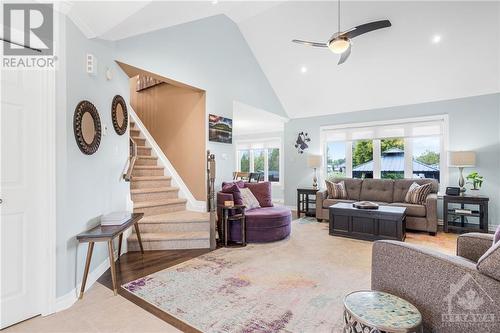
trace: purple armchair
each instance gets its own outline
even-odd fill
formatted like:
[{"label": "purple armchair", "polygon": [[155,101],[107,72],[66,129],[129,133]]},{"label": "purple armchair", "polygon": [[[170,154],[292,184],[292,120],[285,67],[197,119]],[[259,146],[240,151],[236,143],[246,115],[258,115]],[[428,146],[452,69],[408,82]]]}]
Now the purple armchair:
[{"label": "purple armchair", "polygon": [[[261,207],[245,211],[246,221],[246,232],[247,242],[259,243],[277,241],[285,238],[291,233],[291,212],[289,208],[273,206],[271,199],[271,182],[249,183],[240,182],[233,183],[239,188],[245,187],[250,189],[257,199]],[[239,193],[234,194],[234,191],[239,191],[230,183],[222,183],[222,191],[217,193],[217,198],[218,210],[217,208],[219,237],[222,223],[222,218],[220,206],[224,206],[224,201],[235,201],[236,204],[242,204],[238,202]],[[237,222],[229,224],[228,236],[230,241],[241,241],[241,225]]]}]

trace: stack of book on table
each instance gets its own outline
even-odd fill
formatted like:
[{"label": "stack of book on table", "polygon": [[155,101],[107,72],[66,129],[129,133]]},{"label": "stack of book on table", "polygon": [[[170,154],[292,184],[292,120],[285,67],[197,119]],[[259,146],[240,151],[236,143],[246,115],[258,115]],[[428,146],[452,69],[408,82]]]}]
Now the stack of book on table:
[{"label": "stack of book on table", "polygon": [[119,212],[114,212],[101,216],[101,226],[112,226],[121,225],[126,222],[131,218],[131,213],[126,211],[123,211]]}]

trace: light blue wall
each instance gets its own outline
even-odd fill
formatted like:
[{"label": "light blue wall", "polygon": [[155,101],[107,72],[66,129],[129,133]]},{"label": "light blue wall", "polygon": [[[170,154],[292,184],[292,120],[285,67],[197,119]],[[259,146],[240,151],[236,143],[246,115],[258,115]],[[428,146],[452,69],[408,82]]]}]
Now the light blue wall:
[{"label": "light blue wall", "polygon": [[[224,15],[219,15],[117,41],[116,59],[125,63],[201,89],[206,90],[206,112],[232,118],[234,100],[283,116],[287,115],[236,24]],[[234,150],[230,144],[209,143],[208,148],[215,153],[218,160],[217,175],[217,185],[223,179],[230,179],[235,167],[234,158]],[[226,159],[220,158],[226,155]]]},{"label": "light blue wall", "polygon": [[[87,39],[70,20],[63,18],[60,33],[65,46],[61,51],[59,66],[57,74],[57,175],[57,255],[56,259],[57,273],[57,297],[63,296],[73,289],[81,280],[87,248],[87,244],[79,245],[74,236],[98,223],[98,216],[117,210],[125,210],[129,193],[129,185],[121,179],[122,172],[128,157],[128,138],[126,134],[122,136],[117,135],[113,127],[111,117],[111,103],[114,95],[120,94],[128,100],[128,79],[113,61],[113,44]],[[89,156],[82,153],[76,145],[73,130],[73,115],[76,105],[82,100],[89,100],[95,105],[100,115],[102,129],[107,124],[107,135],[102,136],[100,146],[96,153]],[[91,270],[107,259],[107,249],[104,242],[95,245]],[[98,72],[96,76],[89,76],[85,71],[85,58],[87,52],[94,54],[98,62]],[[112,68],[115,77],[108,82],[104,75],[106,66]]]},{"label": "light blue wall", "polygon": [[[472,150],[477,152],[477,167],[473,168],[486,178],[481,193],[490,197],[490,224],[500,224],[500,205],[498,201],[500,190],[500,178],[498,173],[500,169],[500,135],[499,131],[500,123],[500,94],[494,94],[481,96],[405,106],[385,108],[317,117],[294,119],[285,124],[285,167],[286,171],[285,186],[285,201],[287,205],[294,205],[296,201],[294,189],[301,185],[310,185],[313,171],[307,168],[306,158],[307,154],[299,155],[294,147],[294,143],[299,132],[303,131],[308,132],[311,138],[310,149],[306,152],[317,154],[321,153],[320,140],[320,126],[333,125],[386,120],[445,114],[449,115],[449,150]],[[449,175],[450,185],[456,185],[458,178],[458,169],[449,167]]]}]

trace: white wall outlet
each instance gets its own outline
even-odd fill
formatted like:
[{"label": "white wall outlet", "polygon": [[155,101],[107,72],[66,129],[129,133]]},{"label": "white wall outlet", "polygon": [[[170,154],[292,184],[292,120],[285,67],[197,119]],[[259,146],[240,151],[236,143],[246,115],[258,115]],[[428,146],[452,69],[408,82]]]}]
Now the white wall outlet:
[{"label": "white wall outlet", "polygon": [[97,60],[93,54],[88,53],[86,56],[86,72],[90,75],[91,75],[95,76],[97,73]]}]

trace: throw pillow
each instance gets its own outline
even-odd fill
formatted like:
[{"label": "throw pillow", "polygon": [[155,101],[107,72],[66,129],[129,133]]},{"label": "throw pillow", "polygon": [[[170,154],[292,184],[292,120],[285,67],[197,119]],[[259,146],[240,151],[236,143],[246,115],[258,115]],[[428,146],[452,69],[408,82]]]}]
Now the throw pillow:
[{"label": "throw pillow", "polygon": [[247,188],[252,192],[258,201],[261,208],[262,207],[273,207],[271,191],[271,182],[260,182],[258,183],[246,183],[245,186]]},{"label": "throw pillow", "polygon": [[481,257],[479,259],[476,266],[479,271],[480,272],[492,278],[500,281],[500,241],[493,246]]},{"label": "throw pillow", "polygon": [[500,225],[498,227],[497,225],[496,233],[495,231],[493,245],[500,241]]},{"label": "throw pillow", "polygon": [[241,188],[240,191],[242,197],[243,205],[245,205],[247,210],[248,209],[260,208],[259,202],[250,190],[251,189],[245,188]]},{"label": "throw pillow", "polygon": [[233,200],[235,205],[242,205],[243,203],[242,196],[240,190],[240,189],[236,183],[225,183],[223,186],[221,191],[224,193],[231,193],[233,196]]},{"label": "throw pillow", "polygon": [[405,198],[405,202],[413,204],[417,204],[421,205],[425,203],[427,197],[430,193],[432,189],[432,185],[431,183],[427,183],[422,185],[420,185],[415,182],[410,186]]},{"label": "throw pillow", "polygon": [[347,199],[347,192],[345,188],[345,184],[344,181],[339,181],[341,182],[336,183],[326,180],[326,185],[329,199]]}]

